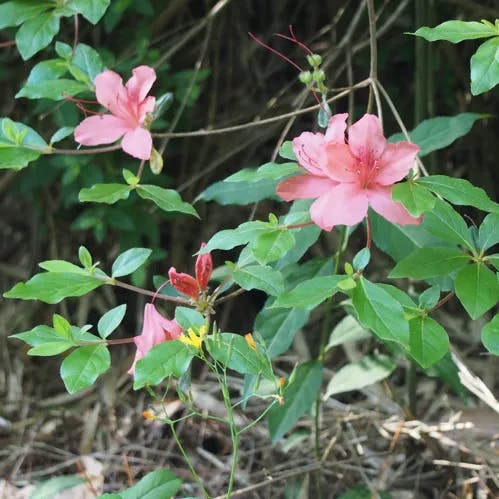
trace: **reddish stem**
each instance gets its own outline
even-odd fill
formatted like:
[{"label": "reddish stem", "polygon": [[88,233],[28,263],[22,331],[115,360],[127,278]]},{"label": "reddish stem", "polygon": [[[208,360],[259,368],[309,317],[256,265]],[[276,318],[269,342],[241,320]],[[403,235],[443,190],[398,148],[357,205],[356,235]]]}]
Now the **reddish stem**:
[{"label": "reddish stem", "polygon": [[286,229],[298,229],[304,227],[310,226],[316,224],[312,221],[308,221],[310,222],[306,222],[298,224],[294,224],[285,226]]},{"label": "reddish stem", "polygon": [[437,309],[441,307],[452,298],[454,297],[455,293],[454,291],[451,291],[440,300],[438,302],[429,312],[430,314],[437,310]]},{"label": "reddish stem", "polygon": [[16,44],[15,40],[8,40],[10,41],[0,42],[0,48],[6,48],[12,46]]},{"label": "reddish stem", "polygon": [[366,215],[366,246],[369,250],[371,249],[372,239],[372,231],[371,222],[369,216],[370,215]]},{"label": "reddish stem", "polygon": [[271,52],[277,55],[293,66],[296,69],[301,72],[303,72],[303,69],[293,61],[282,53],[266,44],[252,33],[248,31],[248,35],[256,42]]},{"label": "reddish stem", "polygon": [[289,31],[291,35],[292,36],[288,36],[280,33],[275,33],[274,35],[292,42],[296,44],[305,51],[308,55],[312,55],[313,53],[309,47],[308,47],[297,39],[293,30],[293,26],[289,24]]}]

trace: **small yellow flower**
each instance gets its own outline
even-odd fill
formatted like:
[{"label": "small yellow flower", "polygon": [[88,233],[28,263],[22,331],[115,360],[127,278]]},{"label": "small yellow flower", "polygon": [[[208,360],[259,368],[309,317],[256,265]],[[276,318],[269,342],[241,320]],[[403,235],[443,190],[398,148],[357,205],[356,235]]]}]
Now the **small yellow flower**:
[{"label": "small yellow flower", "polygon": [[249,333],[244,336],[247,343],[250,347],[251,348],[256,351],[257,350],[257,346],[255,342],[251,333]]},{"label": "small yellow flower", "polygon": [[192,346],[198,350],[200,350],[202,346],[203,341],[207,334],[208,330],[207,326],[205,324],[199,328],[198,334],[191,328],[188,329],[187,334],[183,333],[178,339],[186,345]]},{"label": "small yellow flower", "polygon": [[280,389],[284,388],[285,383],[286,381],[284,377],[280,377],[279,380],[279,385]]},{"label": "small yellow flower", "polygon": [[148,411],[143,411],[142,414],[143,417],[150,420],[156,420],[157,418],[152,412]]}]

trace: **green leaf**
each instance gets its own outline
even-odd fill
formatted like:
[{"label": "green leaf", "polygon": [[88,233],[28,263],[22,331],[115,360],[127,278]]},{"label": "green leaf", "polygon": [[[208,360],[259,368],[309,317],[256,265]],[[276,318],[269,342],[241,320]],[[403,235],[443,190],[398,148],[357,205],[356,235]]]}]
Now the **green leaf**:
[{"label": "green leaf", "polygon": [[389,275],[390,278],[407,277],[412,277],[418,279],[425,279],[437,276],[444,276],[459,270],[468,264],[471,258],[470,256],[457,249],[446,247],[431,247],[429,248],[422,248],[416,250],[406,257],[399,261]]},{"label": "green leaf", "polygon": [[49,45],[52,40],[59,30],[60,18],[54,15],[51,13],[41,13],[27,20],[18,30],[16,36],[16,44],[21,55],[24,60],[28,59],[44,48]]},{"label": "green leaf", "polygon": [[282,158],[297,161],[296,155],[294,153],[291,141],[285,141],[282,145],[279,151],[279,154]]},{"label": "green leaf", "polygon": [[323,398],[327,399],[333,395],[360,389],[387,378],[396,369],[396,364],[388,357],[384,355],[372,355],[363,357],[360,361],[349,363],[338,370],[328,384],[325,394]]},{"label": "green leaf", "polygon": [[32,330],[11,335],[8,337],[20,339],[29,345],[35,347],[46,343],[57,342],[61,342],[61,335],[56,332],[52,327],[45,325],[40,325],[33,328]]},{"label": "green leaf", "polygon": [[498,270],[499,270],[499,254],[492,254],[494,255],[489,255],[483,260],[485,260],[491,264]]},{"label": "green leaf", "polygon": [[492,353],[499,356],[499,316],[497,313],[490,322],[485,325],[482,331],[482,341],[485,347]]},{"label": "green leaf", "polygon": [[72,332],[70,323],[63,317],[58,314],[53,314],[53,327],[57,334],[58,334],[66,339],[72,339]]},{"label": "green leaf", "polygon": [[72,273],[84,275],[88,275],[87,270],[77,266],[69,262],[61,260],[47,260],[49,261],[40,262],[38,265],[43,269],[49,272],[58,273]]},{"label": "green leaf", "polygon": [[257,168],[245,168],[225,179],[224,182],[256,182],[262,180],[281,180],[291,175],[301,173],[301,171],[296,163],[277,163],[269,162]]},{"label": "green leaf", "polygon": [[37,274],[25,283],[18,283],[10,290],[2,295],[6,298],[15,298],[27,300],[32,299],[36,299],[51,304],[58,303],[65,298],[81,296],[105,284],[102,280],[91,276],[72,273],[62,273],[46,272]]},{"label": "green leaf", "polygon": [[77,12],[82,14],[88,21],[95,25],[102,17],[106,11],[110,4],[110,0],[71,0],[65,5],[69,8],[73,9]]},{"label": "green leaf", "polygon": [[423,223],[423,227],[431,233],[445,241],[458,244],[470,250],[474,251],[474,243],[472,237],[464,220],[449,204],[439,199],[435,199],[435,205],[433,211],[425,215]]},{"label": "green leaf", "polygon": [[423,185],[436,194],[446,199],[451,203],[455,205],[459,205],[472,206],[485,211],[499,212],[499,205],[491,200],[483,189],[475,187],[467,180],[440,175],[434,175],[420,178],[417,182]]},{"label": "green leaf", "polygon": [[154,386],[160,384],[166,377],[173,376],[177,378],[181,377],[187,370],[193,357],[192,349],[188,346],[178,340],[171,340],[159,344],[155,346],[147,353],[145,357],[139,360],[135,366],[134,383],[133,387],[136,390],[147,385]]},{"label": "green leaf", "polygon": [[409,354],[425,369],[441,360],[449,350],[449,338],[444,328],[434,320],[427,316],[419,316],[409,320],[410,334]]},{"label": "green leaf", "polygon": [[402,308],[401,304],[379,285],[370,282],[361,276],[357,282],[357,287],[353,290],[352,301],[360,323],[366,328],[371,330],[382,340],[397,342],[407,348],[409,341],[409,327]]},{"label": "green leaf", "polygon": [[163,210],[167,212],[179,212],[189,214],[199,218],[197,212],[192,205],[186,202],[183,202],[179,194],[174,189],[165,189],[155,185],[144,185],[140,184],[135,187],[138,195],[144,199],[148,199],[152,201]]},{"label": "green leaf", "polygon": [[252,265],[242,268],[235,268],[232,275],[235,282],[245,290],[258,289],[264,291],[271,295],[279,295],[284,289],[284,281],[281,273],[268,266]]},{"label": "green leaf", "polygon": [[[423,120],[416,128],[409,132],[410,137],[412,142],[416,143],[420,148],[419,157],[423,157],[434,151],[447,147],[459,138],[467,134],[477,120],[485,117],[487,115],[475,113],[461,113],[457,115],[449,117],[439,117]],[[397,133],[389,138],[390,143],[405,140],[405,136],[401,133]]]},{"label": "green leaf", "polygon": [[72,61],[73,65],[79,68],[87,77],[85,82],[92,83],[95,79],[95,77],[106,69],[98,52],[86,44],[80,43],[76,47]]},{"label": "green leaf", "polygon": [[185,307],[179,306],[175,308],[175,320],[185,331],[192,327],[195,330],[199,329],[201,326],[206,325],[206,320],[204,316],[198,311],[194,309]]},{"label": "green leaf", "polygon": [[108,370],[110,366],[110,355],[106,345],[93,345],[87,346],[79,347],[66,357],[62,363],[60,373],[68,393],[72,394],[90,386],[94,383],[98,376]]},{"label": "green leaf", "polygon": [[180,488],[182,481],[171,472],[167,470],[158,469],[148,474],[132,487],[124,490],[119,493],[119,497],[122,499],[171,499],[176,495]]},{"label": "green leaf", "polygon": [[65,60],[65,62],[71,59],[72,59],[73,53],[73,48],[68,44],[63,42],[57,41],[56,40],[55,46],[55,50],[57,54],[60,57]]},{"label": "green leaf", "polygon": [[98,322],[97,327],[98,332],[101,337],[105,339],[120,325],[125,315],[127,306],[126,304],[122,304],[110,310],[103,315]]},{"label": "green leaf", "polygon": [[439,40],[445,40],[454,43],[458,43],[465,40],[484,38],[490,37],[499,34],[497,30],[493,29],[485,24],[479,22],[471,21],[449,20],[433,28],[427,27],[422,27],[412,34],[422,37],[431,42]]},{"label": "green leaf", "polygon": [[481,250],[484,251],[497,244],[499,244],[499,213],[492,213],[487,215],[480,226],[479,230],[478,239],[478,243]]},{"label": "green leaf", "polygon": [[84,188],[79,191],[79,202],[96,202],[100,203],[113,204],[122,199],[127,199],[132,188],[128,185],[113,183],[108,184],[96,184],[89,188]]},{"label": "green leaf", "polygon": [[213,235],[204,248],[199,253],[207,253],[215,249],[228,250],[247,243],[257,238],[257,236],[270,230],[270,224],[259,221],[253,221],[249,222],[246,222],[233,229],[222,230]]},{"label": "green leaf", "polygon": [[92,257],[90,253],[86,247],[84,246],[80,246],[79,249],[78,254],[80,262],[86,269],[92,267]]},{"label": "green leaf", "polygon": [[403,226],[391,223],[371,210],[370,216],[372,227],[373,240],[377,247],[389,255],[396,261],[402,259],[416,249],[429,246],[441,245],[442,243],[439,239],[433,236],[420,225],[416,226],[408,225]]},{"label": "green leaf", "polygon": [[69,349],[74,346],[73,342],[69,340],[65,340],[60,338],[58,341],[48,342],[34,347],[30,349],[27,353],[31,356],[54,356],[59,354]]},{"label": "green leaf", "polygon": [[409,213],[414,216],[419,216],[423,213],[432,209],[435,203],[435,197],[424,187],[412,181],[407,181],[395,185],[392,190],[392,199],[401,203],[402,203]]},{"label": "green leaf", "polygon": [[474,263],[465,267],[458,272],[455,281],[455,290],[457,296],[472,319],[476,319],[482,315],[499,301],[499,283],[495,273],[490,270],[483,263]]},{"label": "green leaf", "polygon": [[86,480],[79,476],[72,475],[68,476],[59,476],[36,484],[34,489],[29,496],[30,499],[52,499],[57,496],[59,492],[69,489],[82,484],[86,482]]},{"label": "green leaf", "polygon": [[[0,120],[0,169],[8,168],[17,170],[25,167],[32,161],[36,160],[43,152],[48,152],[49,146],[37,132],[23,124],[18,122],[13,122],[6,117]],[[14,141],[4,134],[4,130],[6,130],[6,123],[12,132],[16,133],[16,140]],[[12,130],[12,124],[15,124],[15,130]],[[5,119],[9,121],[4,123]]]},{"label": "green leaf", "polygon": [[475,96],[490,90],[499,83],[499,35],[482,44],[471,58],[470,62],[471,78],[471,93]]},{"label": "green leaf", "polygon": [[370,248],[365,247],[360,250],[354,257],[352,263],[353,267],[356,271],[360,271],[364,270],[367,265],[369,264],[371,257],[371,253],[369,249]]},{"label": "green leaf", "polygon": [[255,350],[251,347],[243,336],[231,333],[219,333],[213,338],[209,338],[206,342],[207,348],[210,354],[216,361],[233,370],[242,374],[246,374],[263,375],[266,379],[274,380],[274,376],[268,359],[259,349]]},{"label": "green leaf", "polygon": [[12,26],[17,26],[49,9],[54,7],[53,2],[32,0],[15,0],[2,3],[0,6],[0,29]]},{"label": "green leaf", "polygon": [[317,306],[324,301],[332,296],[339,291],[338,283],[343,280],[346,276],[331,275],[333,276],[321,276],[306,280],[300,283],[293,289],[279,294],[276,301],[271,308],[300,308],[309,310]]},{"label": "green leaf", "polygon": [[438,286],[432,286],[424,291],[419,297],[419,307],[429,310],[433,308],[437,303],[439,299],[441,291]]},{"label": "green leaf", "polygon": [[48,80],[56,80],[68,72],[68,66],[67,61],[60,59],[49,59],[37,63],[31,70],[25,85],[26,87],[31,85],[35,86]]},{"label": "green leaf", "polygon": [[285,433],[291,429],[301,416],[311,409],[319,393],[322,379],[322,364],[316,361],[311,361],[302,364],[297,367],[292,376],[292,380],[284,389],[283,393],[284,405],[274,405],[270,410],[268,414],[268,422],[270,435],[273,443],[274,443],[283,437]]},{"label": "green leaf", "polygon": [[245,205],[257,202],[267,198],[279,199],[274,192],[279,180],[265,179],[250,183],[240,182],[233,182],[223,181],[214,183],[199,195],[195,200],[214,201],[221,205]]},{"label": "green leaf", "polygon": [[112,266],[112,277],[114,278],[129,275],[142,266],[152,253],[152,249],[142,248],[131,248],[118,256]]},{"label": "green leaf", "polygon": [[36,99],[45,98],[57,101],[59,100],[63,100],[68,96],[72,96],[85,91],[89,88],[83,83],[74,80],[66,79],[59,79],[57,80],[49,80],[34,84],[27,84],[16,94],[15,98],[23,97],[31,99]]},{"label": "green leaf", "polygon": [[265,342],[269,357],[273,358],[287,351],[293,340],[295,333],[307,323],[309,316],[309,312],[305,310],[301,310],[297,308],[291,309],[272,309],[265,307],[256,316],[254,327],[254,331],[260,335]]},{"label": "green leaf", "polygon": [[295,244],[295,238],[291,231],[278,229],[273,231],[265,232],[259,235],[254,242],[252,248],[252,253],[260,264],[264,265],[270,262],[274,262],[284,256]]},{"label": "green leaf", "polygon": [[371,333],[360,325],[358,321],[352,315],[347,315],[336,325],[331,333],[326,349],[326,351],[341,344],[353,342],[369,338],[371,337]]},{"label": "green leaf", "polygon": [[49,143],[52,145],[53,144],[59,142],[65,138],[71,135],[74,131],[74,127],[70,127],[64,126],[66,127],[62,127],[55,132],[50,139]]}]

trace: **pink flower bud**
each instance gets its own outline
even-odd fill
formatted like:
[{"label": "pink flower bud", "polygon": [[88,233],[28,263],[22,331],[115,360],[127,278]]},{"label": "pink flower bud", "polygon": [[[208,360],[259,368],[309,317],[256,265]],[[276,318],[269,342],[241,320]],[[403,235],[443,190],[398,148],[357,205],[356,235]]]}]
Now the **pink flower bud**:
[{"label": "pink flower bud", "polygon": [[[201,291],[205,291],[208,285],[213,269],[213,263],[212,258],[210,252],[205,254],[199,254],[197,258],[195,266],[195,270],[196,278],[198,286]],[[203,242],[200,249],[204,248],[207,244]]]},{"label": "pink flower bud", "polygon": [[180,292],[197,300],[198,296],[198,285],[196,281],[193,277],[188,274],[184,273],[178,273],[174,267],[171,267],[168,273],[170,281],[176,290]]},{"label": "pink flower bud", "polygon": [[163,342],[175,339],[181,335],[182,330],[176,321],[167,319],[159,313],[153,304],[149,303],[145,305],[144,313],[143,326],[141,333],[133,339],[137,347],[135,358],[132,366],[128,372],[133,375],[137,361],[144,357],[151,348],[156,345]]}]

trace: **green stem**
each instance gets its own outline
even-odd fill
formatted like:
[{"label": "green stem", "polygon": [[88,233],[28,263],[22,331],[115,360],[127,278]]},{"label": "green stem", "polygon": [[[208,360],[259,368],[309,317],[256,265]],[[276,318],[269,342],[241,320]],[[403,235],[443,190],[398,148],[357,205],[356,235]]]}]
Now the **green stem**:
[{"label": "green stem", "polygon": [[205,488],[191,461],[182,444],[175,430],[174,423],[171,421],[166,421],[170,427],[172,434],[177,445],[197,484],[198,484],[202,491],[204,496],[209,499],[211,496]]},{"label": "green stem", "polygon": [[417,379],[416,366],[415,362],[411,361],[406,374],[406,381],[408,396],[408,400],[409,410],[411,414],[411,417],[416,417],[417,411]]},{"label": "green stem", "polygon": [[257,418],[246,426],[239,430],[239,435],[243,433],[248,430],[255,425],[262,419],[263,419],[270,410],[275,404],[278,401],[274,399],[274,401],[269,405],[266,408]]},{"label": "green stem", "polygon": [[230,396],[228,388],[225,369],[224,368],[223,377],[221,381],[221,385],[224,402],[228,415],[231,437],[233,446],[231,468],[226,497],[230,499],[234,484],[238,458],[239,438],[240,434],[237,429],[234,417],[234,410],[231,404]]}]

